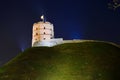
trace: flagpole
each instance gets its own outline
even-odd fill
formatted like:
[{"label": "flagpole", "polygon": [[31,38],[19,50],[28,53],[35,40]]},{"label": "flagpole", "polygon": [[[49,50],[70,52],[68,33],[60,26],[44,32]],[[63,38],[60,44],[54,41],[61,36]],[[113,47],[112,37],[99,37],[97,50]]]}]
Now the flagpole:
[{"label": "flagpole", "polygon": [[41,17],[41,18],[44,23],[45,23],[45,19],[43,14]]}]

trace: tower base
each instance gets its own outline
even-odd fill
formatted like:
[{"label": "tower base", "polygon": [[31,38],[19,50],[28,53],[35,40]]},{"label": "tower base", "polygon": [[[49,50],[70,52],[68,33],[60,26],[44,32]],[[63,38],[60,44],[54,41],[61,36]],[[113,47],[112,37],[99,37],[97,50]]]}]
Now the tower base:
[{"label": "tower base", "polygon": [[57,38],[55,39],[45,40],[36,42],[31,46],[34,47],[38,47],[42,46],[51,47],[55,46],[59,44],[62,44],[63,42],[63,38]]}]

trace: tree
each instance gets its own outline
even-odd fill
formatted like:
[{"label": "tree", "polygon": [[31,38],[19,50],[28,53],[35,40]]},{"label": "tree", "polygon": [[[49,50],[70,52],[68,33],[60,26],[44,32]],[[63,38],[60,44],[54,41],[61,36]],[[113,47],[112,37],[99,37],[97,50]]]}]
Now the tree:
[{"label": "tree", "polygon": [[119,7],[120,7],[120,1],[118,0],[112,0],[112,2],[108,3],[108,8],[115,10]]}]

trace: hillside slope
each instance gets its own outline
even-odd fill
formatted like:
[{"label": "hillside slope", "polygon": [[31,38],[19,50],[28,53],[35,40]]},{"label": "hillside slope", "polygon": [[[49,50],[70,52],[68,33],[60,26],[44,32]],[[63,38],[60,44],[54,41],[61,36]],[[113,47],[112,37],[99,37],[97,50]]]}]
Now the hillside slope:
[{"label": "hillside slope", "polygon": [[12,60],[10,61],[2,67],[0,69],[0,80],[120,80],[120,61],[120,48],[107,43],[99,42],[84,42],[82,43],[72,43],[64,44],[53,47],[42,47],[30,48],[26,50],[22,53],[20,54]]}]

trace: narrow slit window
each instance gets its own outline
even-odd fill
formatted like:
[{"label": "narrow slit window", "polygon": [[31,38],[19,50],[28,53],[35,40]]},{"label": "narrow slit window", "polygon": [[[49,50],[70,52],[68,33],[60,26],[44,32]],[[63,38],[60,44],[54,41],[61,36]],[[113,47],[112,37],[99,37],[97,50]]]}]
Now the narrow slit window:
[{"label": "narrow slit window", "polygon": [[35,34],[38,35],[38,33]]}]

